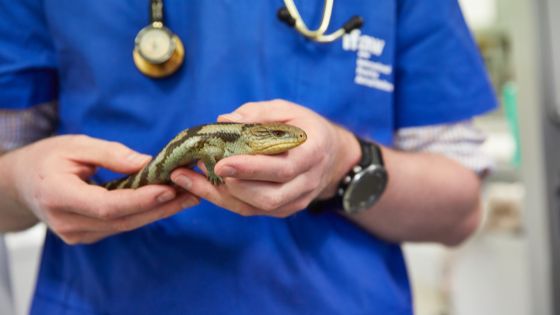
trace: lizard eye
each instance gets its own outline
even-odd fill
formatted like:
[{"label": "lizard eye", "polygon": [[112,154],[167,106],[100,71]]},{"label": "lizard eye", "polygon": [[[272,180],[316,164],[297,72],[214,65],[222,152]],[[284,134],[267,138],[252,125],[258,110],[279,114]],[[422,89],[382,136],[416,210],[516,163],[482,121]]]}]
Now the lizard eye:
[{"label": "lizard eye", "polygon": [[283,137],[286,133],[285,131],[277,130],[273,130],[272,133],[275,137]]}]

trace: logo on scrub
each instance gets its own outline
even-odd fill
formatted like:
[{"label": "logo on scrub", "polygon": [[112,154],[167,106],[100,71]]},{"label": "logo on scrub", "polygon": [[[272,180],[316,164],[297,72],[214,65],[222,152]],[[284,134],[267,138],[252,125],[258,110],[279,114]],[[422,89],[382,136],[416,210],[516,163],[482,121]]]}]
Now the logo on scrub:
[{"label": "logo on scrub", "polygon": [[357,29],[343,36],[342,44],[345,51],[355,51],[357,55],[354,81],[356,84],[387,92],[393,92],[394,88],[394,84],[383,78],[391,75],[393,71],[392,66],[371,60],[372,56],[379,57],[383,54],[386,42],[382,39],[367,35],[363,35],[359,29]]}]

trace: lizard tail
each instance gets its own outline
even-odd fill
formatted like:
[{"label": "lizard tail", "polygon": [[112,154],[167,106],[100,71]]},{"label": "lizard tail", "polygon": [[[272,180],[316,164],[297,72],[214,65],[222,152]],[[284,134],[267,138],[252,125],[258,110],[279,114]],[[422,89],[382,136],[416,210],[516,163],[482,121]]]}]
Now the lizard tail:
[{"label": "lizard tail", "polygon": [[124,178],[117,179],[106,183],[102,185],[102,186],[108,190],[114,190],[116,189],[129,178],[127,177],[122,177]]}]

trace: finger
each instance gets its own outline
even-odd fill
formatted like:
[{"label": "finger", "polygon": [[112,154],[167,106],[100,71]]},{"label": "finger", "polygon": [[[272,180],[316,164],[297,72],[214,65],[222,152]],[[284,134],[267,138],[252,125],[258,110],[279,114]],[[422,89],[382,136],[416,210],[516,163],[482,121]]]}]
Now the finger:
[{"label": "finger", "polygon": [[170,201],[176,197],[176,191],[173,187],[161,185],[147,185],[135,190],[131,189],[122,189],[109,191],[102,187],[93,185],[89,185],[77,178],[65,178],[67,185],[61,188],[60,196],[57,199],[65,201],[61,204],[64,206],[63,210],[74,212],[97,219],[109,220],[147,211],[158,206]]},{"label": "finger", "polygon": [[75,142],[75,146],[73,146],[73,150],[69,153],[74,160],[85,163],[103,167],[116,172],[125,173],[131,173],[137,171],[148,162],[151,158],[150,156],[136,152],[120,143],[102,140],[82,135],[77,136],[69,136],[71,140]]},{"label": "finger", "polygon": [[228,178],[226,182],[229,191],[231,195],[257,209],[267,212],[274,212],[291,204],[314,190],[314,184],[309,183],[305,176],[299,176],[287,183],[281,184],[268,182],[240,180]]},{"label": "finger", "polygon": [[117,219],[111,222],[111,227],[113,231],[121,232],[130,231],[162,219],[167,218],[187,208],[189,208],[199,204],[199,199],[189,193],[184,193],[184,194],[169,202],[154,209],[149,210],[145,212]]},{"label": "finger", "polygon": [[103,220],[89,217],[70,212],[60,211],[51,217],[51,229],[61,236],[69,235],[86,232],[116,232],[129,231],[170,216],[186,208],[189,208],[199,203],[199,199],[189,193],[185,192],[173,200],[155,208],[144,212],[111,220]]},{"label": "finger", "polygon": [[278,218],[285,218],[307,208],[313,199],[313,193],[309,193],[305,194],[290,203],[283,206],[271,212],[266,213],[262,214]]},{"label": "finger", "polygon": [[91,244],[95,243],[113,234],[109,232],[73,232],[67,235],[63,235],[57,234],[57,235],[62,241],[68,245],[72,245]]},{"label": "finger", "polygon": [[[302,115],[300,111],[311,112],[304,107],[295,104],[284,100],[270,100],[272,101],[254,102],[246,103],[238,108],[232,113],[221,115],[218,117],[218,121],[225,122],[241,122],[245,123],[256,122],[286,122],[293,119],[297,116]],[[300,112],[299,115],[295,112]]]},{"label": "finger", "polygon": [[91,232],[87,233],[78,233],[76,236],[72,237],[77,240],[75,244],[93,244],[98,242],[108,237],[113,235],[112,233],[104,232]]},{"label": "finger", "polygon": [[86,223],[92,224],[92,220],[97,221],[94,223],[102,227],[97,230],[76,229],[63,232],[55,231],[64,242],[71,245],[80,244],[90,244],[115,234],[122,232],[130,231],[146,225],[155,221],[169,217],[184,209],[198,204],[198,199],[188,194],[186,194],[159,208],[140,214],[120,219],[110,224],[97,220],[85,217],[82,218],[81,224]]},{"label": "finger", "polygon": [[114,232],[75,232],[70,234],[62,236],[58,235],[62,241],[69,245],[80,245],[84,244],[87,245],[96,243],[109,237],[118,233]]},{"label": "finger", "polygon": [[189,169],[182,168],[174,171],[171,176],[172,181],[177,185],[183,188],[198,197],[205,199],[214,204],[221,207],[244,216],[251,215],[259,212],[259,210],[236,198],[229,193],[224,185],[216,186],[212,185],[204,176]]},{"label": "finger", "polygon": [[317,162],[313,159],[302,159],[303,155],[297,154],[293,152],[289,152],[285,154],[272,156],[261,155],[243,156],[233,156],[222,160],[217,163],[215,169],[216,174],[222,177],[230,177],[240,179],[281,183],[287,182],[293,179],[300,174],[304,173],[311,169]]}]

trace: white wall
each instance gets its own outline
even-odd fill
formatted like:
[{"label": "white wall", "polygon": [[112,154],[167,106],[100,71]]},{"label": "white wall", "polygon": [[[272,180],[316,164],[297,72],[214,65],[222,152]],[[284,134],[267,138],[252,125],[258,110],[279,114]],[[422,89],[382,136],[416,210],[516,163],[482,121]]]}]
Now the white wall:
[{"label": "white wall", "polygon": [[13,294],[15,313],[18,315],[24,315],[29,313],[29,306],[34,289],[39,263],[40,254],[46,229],[44,225],[40,224],[33,228],[23,232],[10,234],[6,235],[6,244],[8,249],[11,278],[11,283]]},{"label": "white wall", "polygon": [[497,5],[495,0],[459,0],[465,17],[471,28],[476,29],[482,29],[487,28],[492,26],[496,23],[497,17]]}]

